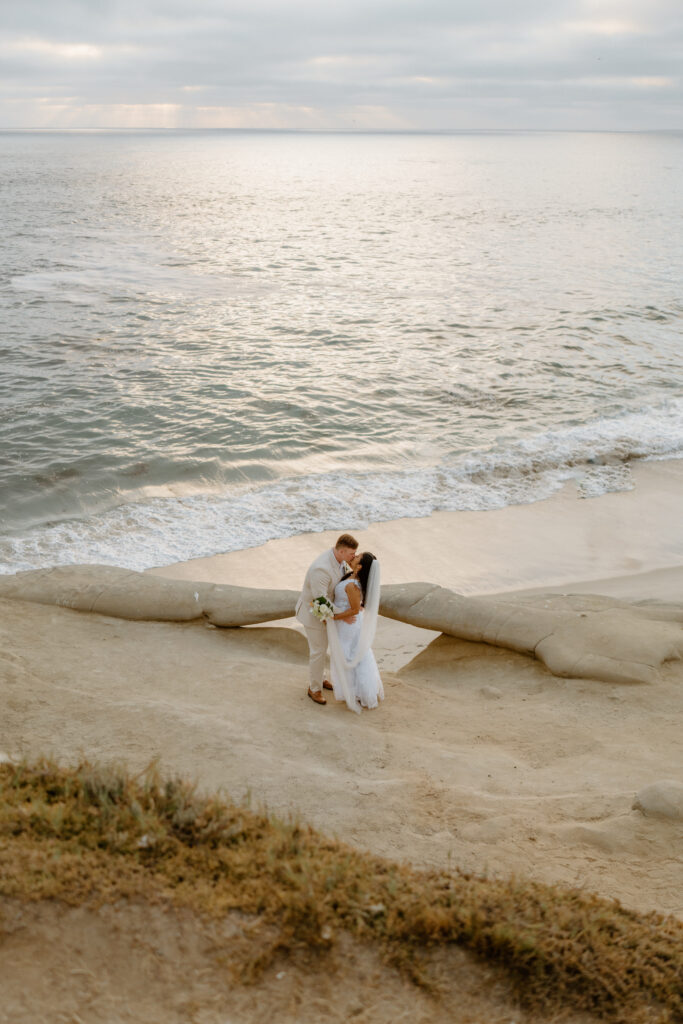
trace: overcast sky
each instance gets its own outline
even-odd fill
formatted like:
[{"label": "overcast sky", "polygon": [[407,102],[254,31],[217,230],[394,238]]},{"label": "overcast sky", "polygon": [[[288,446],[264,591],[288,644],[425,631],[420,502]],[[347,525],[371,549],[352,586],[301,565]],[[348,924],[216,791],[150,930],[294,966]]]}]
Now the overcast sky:
[{"label": "overcast sky", "polygon": [[146,127],[346,129],[442,129],[497,128],[620,129],[683,128],[683,0],[203,0],[0,0],[0,127]]}]

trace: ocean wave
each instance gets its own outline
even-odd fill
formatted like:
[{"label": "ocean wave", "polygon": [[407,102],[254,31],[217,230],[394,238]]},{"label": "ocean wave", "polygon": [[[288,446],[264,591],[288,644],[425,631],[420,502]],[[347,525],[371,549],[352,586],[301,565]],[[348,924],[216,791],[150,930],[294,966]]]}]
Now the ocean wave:
[{"label": "ocean wave", "polygon": [[266,290],[265,286],[245,275],[222,276],[206,272],[202,275],[193,267],[167,265],[154,267],[129,260],[127,266],[85,267],[46,271],[34,271],[12,277],[9,285],[18,292],[35,292],[50,298],[58,297],[60,301],[83,305],[98,305],[104,300],[123,297],[138,299],[142,297],[152,301],[177,301],[179,296],[191,299],[215,299],[230,294],[231,298],[251,297],[263,294]]},{"label": "ocean wave", "polygon": [[362,529],[371,523],[407,517],[423,517],[440,510],[484,510],[534,502],[549,497],[570,480],[575,480],[580,496],[589,497],[633,487],[629,465],[633,460],[683,458],[683,398],[650,408],[524,438],[505,448],[451,457],[437,465],[391,472],[324,473],[297,476],[212,494],[141,500],[94,516],[40,526],[23,535],[0,539],[0,572],[14,572],[58,564],[93,563],[124,566],[137,570],[257,546],[271,539],[330,529]]}]

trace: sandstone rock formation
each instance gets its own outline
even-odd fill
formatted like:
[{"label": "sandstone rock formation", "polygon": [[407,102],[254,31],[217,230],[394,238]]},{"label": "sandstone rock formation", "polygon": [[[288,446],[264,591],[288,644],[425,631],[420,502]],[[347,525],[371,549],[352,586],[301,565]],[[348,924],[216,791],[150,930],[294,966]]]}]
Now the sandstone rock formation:
[{"label": "sandstone rock formation", "polygon": [[203,616],[217,626],[235,627],[293,616],[298,593],[292,591],[256,589],[169,579],[109,566],[91,565],[72,565],[0,577],[0,596],[45,604],[50,604],[132,620],[189,621]]},{"label": "sandstone rock formation", "polygon": [[[683,657],[683,605],[632,604],[595,596],[547,597],[513,596],[495,599],[466,597],[445,588],[422,582],[382,587],[380,614],[468,641],[482,642],[535,656],[556,676],[596,679],[619,683],[653,682],[663,662]],[[128,619],[187,621],[201,617],[218,626],[235,627],[292,617],[298,593],[286,590],[269,590],[175,580],[108,566],[73,565],[0,577],[0,597],[55,605]]]},{"label": "sandstone rock formation", "polygon": [[676,821],[683,821],[683,782],[672,780],[661,780],[642,789],[635,797],[632,808],[641,811],[644,816],[660,818]]},{"label": "sandstone rock formation", "polygon": [[676,606],[664,605],[660,621],[656,605],[650,602],[643,606],[589,597],[584,602],[538,598],[493,599],[465,597],[450,590],[427,583],[412,583],[382,587],[380,610],[383,615],[470,641],[487,643],[535,656],[557,676],[595,679],[618,683],[653,682],[661,665],[666,661],[683,657],[683,609]]}]

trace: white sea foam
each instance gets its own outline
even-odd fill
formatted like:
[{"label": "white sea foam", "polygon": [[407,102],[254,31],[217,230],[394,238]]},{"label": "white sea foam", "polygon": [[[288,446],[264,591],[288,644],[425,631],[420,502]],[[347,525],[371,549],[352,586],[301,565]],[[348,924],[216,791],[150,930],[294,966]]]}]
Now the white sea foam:
[{"label": "white sea foam", "polygon": [[41,526],[24,535],[0,540],[0,572],[11,572],[67,563],[100,563],[140,569],[259,545],[271,539],[328,529],[361,529],[370,523],[406,517],[423,517],[437,510],[486,510],[536,501],[550,496],[572,478],[582,496],[589,497],[633,487],[629,464],[634,459],[683,458],[683,400],[674,400],[661,406],[523,439],[504,450],[475,453],[445,461],[436,466],[396,472],[304,475],[216,494],[146,500],[124,505],[93,517]]}]

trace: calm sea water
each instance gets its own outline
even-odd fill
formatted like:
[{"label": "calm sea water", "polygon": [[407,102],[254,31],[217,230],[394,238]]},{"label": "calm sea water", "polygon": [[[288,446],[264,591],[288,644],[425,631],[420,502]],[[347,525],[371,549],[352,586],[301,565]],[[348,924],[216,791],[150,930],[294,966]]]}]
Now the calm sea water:
[{"label": "calm sea water", "polygon": [[683,456],[683,293],[683,134],[494,134],[398,135],[0,133],[0,317],[0,572],[82,560],[140,568],[257,544],[271,538],[325,528],[358,528],[369,521],[424,515],[436,509],[482,509],[540,499],[573,477],[585,497],[629,486],[633,459]]}]

